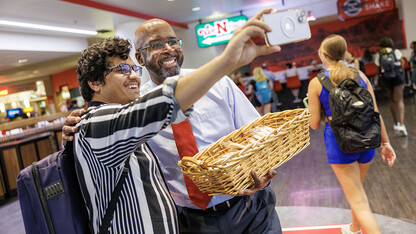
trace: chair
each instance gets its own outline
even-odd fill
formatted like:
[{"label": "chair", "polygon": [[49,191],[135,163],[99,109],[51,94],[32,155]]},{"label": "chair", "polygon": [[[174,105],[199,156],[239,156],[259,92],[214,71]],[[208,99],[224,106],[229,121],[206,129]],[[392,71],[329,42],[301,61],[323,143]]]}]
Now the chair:
[{"label": "chair", "polygon": [[376,86],[375,79],[375,78],[378,73],[378,68],[376,64],[374,63],[368,63],[364,65],[365,69],[366,76],[368,77],[370,81],[373,85],[373,88],[375,84]]},{"label": "chair", "polygon": [[409,61],[405,58],[407,57],[402,57],[404,61],[403,68],[403,73],[406,84],[407,85],[411,85],[412,81],[411,83],[411,69]]},{"label": "chair", "polygon": [[278,80],[274,80],[273,83],[273,90],[275,93],[274,97],[276,97],[276,100],[274,100],[275,105],[278,107],[282,106],[282,103],[279,101],[278,92],[282,91],[283,89],[281,82]]},{"label": "chair", "polygon": [[274,82],[273,80],[273,89],[275,92],[279,92],[283,89],[280,81],[279,80],[275,80]]},{"label": "chair", "polygon": [[287,88],[291,89],[291,91],[293,95],[295,98],[293,102],[295,103],[299,103],[303,101],[300,99],[299,98],[299,88],[301,87],[301,83],[299,77],[300,76],[291,76],[286,78],[287,83],[286,84]]},{"label": "chair", "polygon": [[365,72],[367,77],[374,77],[378,72],[378,68],[376,64],[374,63],[368,63],[366,64],[365,65]]}]

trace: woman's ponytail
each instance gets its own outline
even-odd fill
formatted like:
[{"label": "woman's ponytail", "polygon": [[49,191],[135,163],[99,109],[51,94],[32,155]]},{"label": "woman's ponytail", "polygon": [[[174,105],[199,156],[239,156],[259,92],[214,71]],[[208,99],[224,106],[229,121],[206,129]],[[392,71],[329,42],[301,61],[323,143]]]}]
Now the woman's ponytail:
[{"label": "woman's ponytail", "polygon": [[354,78],[354,72],[346,66],[343,60],[338,60],[334,67],[330,72],[331,82],[334,87],[344,79],[347,78]]}]

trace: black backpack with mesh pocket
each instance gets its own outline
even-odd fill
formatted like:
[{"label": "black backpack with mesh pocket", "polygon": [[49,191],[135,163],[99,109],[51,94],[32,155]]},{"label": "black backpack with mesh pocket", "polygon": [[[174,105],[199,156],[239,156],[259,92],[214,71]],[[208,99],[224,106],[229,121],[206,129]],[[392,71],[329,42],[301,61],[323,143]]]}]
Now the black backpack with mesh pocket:
[{"label": "black backpack with mesh pocket", "polygon": [[382,77],[385,78],[390,78],[388,79],[399,77],[401,72],[400,69],[400,65],[401,65],[400,61],[397,61],[394,51],[393,49],[392,51],[383,53],[384,52],[379,52],[379,61],[380,67],[379,71]]},{"label": "black backpack with mesh pocket", "polygon": [[372,96],[368,90],[359,84],[356,80],[349,78],[344,79],[335,87],[333,87],[329,78],[321,72],[317,76],[322,85],[329,93],[329,103],[332,114],[332,119],[329,123],[340,149],[345,153],[356,153],[376,148],[380,146],[381,142],[381,135],[380,118],[379,113],[374,111],[374,105]]}]

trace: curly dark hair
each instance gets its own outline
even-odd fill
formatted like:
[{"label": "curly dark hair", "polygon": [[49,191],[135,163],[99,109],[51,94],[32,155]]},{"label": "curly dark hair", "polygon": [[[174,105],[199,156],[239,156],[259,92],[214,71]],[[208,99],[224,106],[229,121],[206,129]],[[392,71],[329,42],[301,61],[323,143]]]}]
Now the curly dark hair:
[{"label": "curly dark hair", "polygon": [[381,39],[379,46],[382,48],[386,48],[388,47],[394,49],[394,43],[392,39],[392,38],[389,37],[385,37]]},{"label": "curly dark hair", "polygon": [[78,81],[80,85],[80,91],[82,96],[87,102],[92,100],[94,92],[88,85],[88,81],[98,81],[104,85],[105,85],[105,76],[106,68],[110,65],[106,58],[111,57],[118,57],[124,60],[128,58],[132,46],[129,41],[118,37],[108,38],[101,42],[93,44],[88,48],[83,51],[76,67],[78,77]]}]

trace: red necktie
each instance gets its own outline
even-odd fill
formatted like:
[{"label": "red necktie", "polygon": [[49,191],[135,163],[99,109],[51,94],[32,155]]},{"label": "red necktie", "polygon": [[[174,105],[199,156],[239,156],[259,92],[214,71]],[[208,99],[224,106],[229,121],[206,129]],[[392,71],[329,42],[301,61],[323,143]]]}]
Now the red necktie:
[{"label": "red necktie", "polygon": [[[184,156],[193,157],[198,151],[197,145],[195,140],[189,120],[184,121],[176,124],[172,124],[172,128],[175,141],[179,156],[181,160]],[[183,173],[185,183],[187,188],[188,194],[192,203],[204,210],[205,210],[211,199],[211,196],[208,196],[208,193],[201,192],[191,179]]]}]

